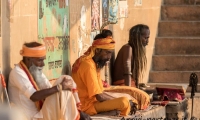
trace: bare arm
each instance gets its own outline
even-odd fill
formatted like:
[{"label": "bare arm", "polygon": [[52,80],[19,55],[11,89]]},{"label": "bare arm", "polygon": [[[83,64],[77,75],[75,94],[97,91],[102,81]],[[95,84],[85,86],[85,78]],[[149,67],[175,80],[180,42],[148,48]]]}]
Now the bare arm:
[{"label": "bare arm", "polygon": [[95,96],[98,101],[101,102],[108,100],[110,100],[114,98],[106,94],[102,93],[100,94],[98,94]]},{"label": "bare arm", "polygon": [[126,87],[127,86],[131,86],[131,75],[132,77],[131,65],[132,51],[132,50],[131,46],[126,46],[123,51],[125,54],[123,54],[123,67],[124,73],[123,73]]},{"label": "bare arm", "polygon": [[[46,89],[45,89],[38,91],[37,91],[31,95],[30,99],[34,102],[45,99],[47,97],[59,91],[57,87],[58,86],[54,86],[54,87]],[[73,81],[70,79],[64,78],[62,82],[61,81],[62,89],[63,90],[71,90],[73,86]]]},{"label": "bare arm", "polygon": [[46,89],[45,89],[38,91],[37,90],[34,94],[33,92],[33,95],[29,98],[34,102],[45,99],[47,97],[57,92],[58,92],[57,86],[54,86],[54,87]]}]

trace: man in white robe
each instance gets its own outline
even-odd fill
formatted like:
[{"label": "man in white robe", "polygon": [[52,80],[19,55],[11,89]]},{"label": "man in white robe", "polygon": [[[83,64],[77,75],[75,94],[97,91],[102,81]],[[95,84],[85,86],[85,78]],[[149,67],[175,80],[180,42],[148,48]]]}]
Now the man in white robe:
[{"label": "man in white robe", "polygon": [[[20,53],[23,57],[23,60],[19,64],[15,65],[15,67],[11,72],[9,76],[9,81],[8,85],[9,97],[12,104],[22,112],[24,117],[25,116],[24,120],[79,120],[81,111],[80,110],[80,101],[78,97],[76,89],[76,85],[71,77],[66,75],[61,76],[52,86],[46,77],[42,72],[42,69],[44,65],[44,60],[46,57],[46,50],[45,46],[39,43],[35,42],[27,43],[24,44]],[[90,117],[83,113],[84,120],[90,119]]]}]

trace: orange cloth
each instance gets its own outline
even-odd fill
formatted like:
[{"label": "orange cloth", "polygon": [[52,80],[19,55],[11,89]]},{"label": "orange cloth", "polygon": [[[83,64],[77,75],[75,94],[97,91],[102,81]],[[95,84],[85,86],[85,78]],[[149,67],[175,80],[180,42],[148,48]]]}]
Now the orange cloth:
[{"label": "orange cloth", "polygon": [[[22,70],[24,70],[24,71],[27,75],[30,81],[34,88],[35,88],[38,92],[39,88],[36,83],[31,74],[26,66],[23,62],[24,61],[20,61],[19,65]],[[36,106],[38,109],[39,111],[42,107],[43,103],[43,101],[39,100],[41,101],[37,101],[35,102]]]},{"label": "orange cloth", "polygon": [[[51,95],[47,97],[46,98],[43,106],[40,112],[42,112],[43,118],[42,120],[80,120],[80,114],[78,108],[77,110],[76,102],[75,98],[72,92],[67,90],[62,90],[58,92]],[[62,81],[64,77],[68,78],[71,76],[63,75],[57,79],[53,85],[53,86],[57,86],[57,85],[61,84]]]},{"label": "orange cloth", "polygon": [[88,114],[92,115],[97,114],[97,113],[94,107],[94,103],[97,102],[95,95],[98,94],[102,93],[104,89],[103,86],[102,81],[100,75],[100,70],[98,70],[96,69],[96,65],[93,60],[94,59],[88,59],[83,61],[82,61],[77,72],[72,72],[72,76],[74,80],[77,85],[78,92],[80,100],[82,104],[81,109]]},{"label": "orange cloth", "polygon": [[130,95],[137,100],[138,104],[138,109],[142,109],[142,110],[147,108],[148,107],[150,103],[150,99],[149,95],[145,92],[137,88],[128,86],[112,86],[108,88],[104,88],[106,89],[103,91],[110,92],[125,93]]},{"label": "orange cloth", "polygon": [[46,47],[43,45],[36,47],[31,48],[27,47],[26,47],[24,44],[21,51],[20,49],[20,55],[24,56],[25,57],[42,57],[46,56]]},{"label": "orange cloth", "polygon": [[100,39],[97,40],[94,40],[92,46],[84,53],[85,54],[78,59],[77,59],[73,65],[72,70],[72,76],[77,85],[78,92],[80,100],[82,104],[81,109],[85,112],[91,115],[97,114],[97,113],[94,107],[94,103],[97,102],[95,95],[98,94],[102,93],[104,89],[100,75],[100,70],[97,70],[96,65],[93,60],[92,57],[94,56],[96,47],[97,48],[106,49],[114,49],[115,45],[115,41],[110,37],[106,38]]},{"label": "orange cloth", "polygon": [[[123,78],[122,80],[118,80],[113,83],[113,85],[125,86],[125,80]],[[136,87],[135,82],[136,81],[132,79],[131,82],[131,87]]]},{"label": "orange cloth", "polygon": [[100,40],[95,40],[90,48],[85,52],[83,56],[82,56],[78,59],[76,61],[73,65],[72,70],[72,76],[77,85],[78,92],[80,100],[82,104],[81,109],[88,114],[91,115],[98,114],[96,113],[104,111],[114,110],[116,109],[121,111],[121,115],[125,116],[126,114],[127,116],[130,111],[130,106],[129,101],[128,99],[124,97],[102,102],[98,102],[96,99],[95,95],[103,93],[104,90],[102,81],[100,75],[100,69],[96,69],[96,64],[93,60],[92,57],[94,56],[96,47],[97,48],[106,49],[114,49],[114,46],[115,42],[109,37],[110,38],[98,39]]},{"label": "orange cloth", "polygon": [[89,59],[93,57],[95,53],[94,53],[96,48],[107,49],[114,49],[115,47],[115,41],[110,37],[107,38],[95,40],[94,41],[92,45],[84,54],[84,55],[77,59],[73,65],[72,70],[72,72],[77,72],[77,69],[78,71],[80,65],[83,60]]},{"label": "orange cloth", "polygon": [[102,112],[114,110],[118,110],[120,111],[120,115],[125,116],[129,114],[131,106],[130,107],[129,99],[125,97],[120,97],[115,99],[114,99],[101,102],[96,102],[94,105],[97,112]]}]

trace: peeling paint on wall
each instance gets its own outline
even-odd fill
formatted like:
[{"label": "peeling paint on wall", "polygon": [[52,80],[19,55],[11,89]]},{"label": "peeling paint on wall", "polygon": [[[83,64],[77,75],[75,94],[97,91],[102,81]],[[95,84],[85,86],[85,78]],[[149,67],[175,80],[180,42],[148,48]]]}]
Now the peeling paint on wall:
[{"label": "peeling paint on wall", "polygon": [[69,22],[67,15],[65,13],[63,23],[63,36],[66,36],[66,31],[68,27],[69,29],[69,24],[68,20]]},{"label": "peeling paint on wall", "polygon": [[86,50],[89,46],[88,42],[87,42],[90,36],[90,32],[88,31],[91,31],[87,28],[90,28],[86,26],[87,20],[86,15],[86,11],[87,11],[85,6],[83,5],[80,10],[80,24],[79,22],[77,23],[81,25],[78,26],[78,30],[77,34],[78,32],[77,37],[78,35],[77,41],[78,49],[77,47],[78,51],[78,57],[80,57]]},{"label": "peeling paint on wall", "polygon": [[80,19],[82,31],[83,30],[87,29],[86,28],[86,9],[84,5],[83,5],[81,9],[81,19]]},{"label": "peeling paint on wall", "polygon": [[82,54],[83,44],[83,42],[81,35],[78,39],[78,56],[79,58]]}]

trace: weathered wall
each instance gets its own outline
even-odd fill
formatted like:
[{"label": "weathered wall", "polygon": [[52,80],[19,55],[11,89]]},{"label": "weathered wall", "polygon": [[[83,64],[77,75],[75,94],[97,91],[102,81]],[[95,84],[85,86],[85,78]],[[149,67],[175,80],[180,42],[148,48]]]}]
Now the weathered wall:
[{"label": "weathered wall", "polygon": [[[199,119],[200,117],[200,111],[199,113],[200,109],[199,105],[200,97],[199,98],[198,93],[195,98],[194,96],[194,100],[193,103],[194,101],[193,106],[193,116]],[[186,110],[190,113],[189,114],[188,118],[191,118],[192,112],[191,114],[192,108],[192,99],[188,98],[189,99],[188,104],[188,110]]]},{"label": "weathered wall", "polygon": [[19,54],[20,49],[21,49],[24,42],[37,41],[37,26],[38,4],[37,0],[11,0],[10,6],[11,4],[10,13],[10,65],[12,69],[15,66],[13,65],[17,63],[22,59],[21,56]]},{"label": "weathered wall", "polygon": [[[71,65],[73,64],[78,57],[79,56],[85,52],[88,47],[88,46],[90,43],[91,22],[91,1],[89,0],[70,0],[70,53]],[[81,18],[82,16],[82,20]]]},{"label": "weathered wall", "polygon": [[149,43],[147,47],[146,46],[147,64],[147,69],[146,73],[144,77],[144,81],[142,82],[147,82],[148,80],[149,71],[151,66],[152,54],[153,54],[155,38],[157,34],[157,28],[160,15],[161,0],[142,0],[142,6],[134,6],[134,1],[132,0],[127,0],[128,2],[128,18],[124,18],[120,19],[116,25],[113,25],[113,28],[114,38],[116,41],[116,48],[115,52],[117,55],[117,53],[123,44],[126,44],[128,41],[129,33],[129,29],[133,26],[140,23],[148,25],[150,28],[150,34]]},{"label": "weathered wall", "polygon": [[[12,0],[8,5],[6,0],[2,0],[2,38],[0,43],[1,47],[0,52],[0,65],[2,68],[5,76],[7,77],[10,71],[14,66],[14,64],[18,63],[21,59],[19,52],[24,42],[37,41],[38,39],[38,0]],[[148,66],[145,79],[146,83],[148,79],[148,75],[151,64],[151,58],[153,53],[154,43],[155,38],[157,31],[157,25],[159,18],[159,14],[160,10],[161,0],[152,0],[154,1],[144,0],[142,2],[142,6],[134,6],[134,0],[127,0],[128,4],[128,18],[119,19],[118,23],[109,27],[113,30],[114,38],[116,41],[116,54],[123,44],[127,43],[128,39],[128,32],[130,28],[134,25],[139,23],[143,23],[149,25],[151,31],[149,44],[147,47],[147,54]],[[91,42],[91,0],[69,0],[70,10],[70,61],[72,65],[79,55],[86,51]]]},{"label": "weathered wall", "polygon": [[[1,19],[2,25],[2,36],[0,42],[1,47],[0,54],[0,66],[7,81],[10,70],[15,66],[13,65],[17,63],[21,60],[21,56],[19,55],[19,51],[21,47],[24,42],[35,41],[37,40],[37,1],[35,0],[11,0],[11,4],[10,2],[9,4],[7,0],[1,0],[2,4],[1,8],[2,12],[2,21]],[[2,93],[1,89],[0,93]]]},{"label": "weathered wall", "polygon": [[[10,26],[8,17],[9,13],[6,6],[7,6],[7,2],[5,0],[1,0],[1,32],[0,49],[0,67],[2,72],[5,76],[5,80],[6,78],[7,80],[10,69],[9,65],[10,63],[10,44],[9,46],[10,40]],[[1,94],[3,90],[1,88],[0,90],[0,94]],[[2,99],[3,101],[3,98]]]},{"label": "weathered wall", "polygon": [[[144,82],[148,82],[148,76],[151,64],[152,54],[153,54],[154,44],[155,38],[157,34],[157,28],[160,12],[161,0],[156,0],[152,1],[146,0],[142,0],[142,5],[140,6],[135,6],[134,1],[135,0],[127,0],[128,8],[128,18],[125,18],[119,19],[118,24],[110,25],[109,29],[110,28],[113,30],[114,38],[116,41],[116,47],[115,54],[117,54],[122,45],[127,43],[128,39],[128,33],[130,28],[135,25],[140,23],[147,24],[150,28],[150,35],[149,44],[146,48],[147,54],[147,59],[148,63],[147,66],[147,70],[144,78]],[[70,3],[70,52],[71,64],[75,63],[74,62],[78,57],[80,51],[81,51],[80,55],[81,54],[87,49],[88,45],[90,45],[91,28],[91,1],[85,0],[78,1],[76,0],[71,0]],[[83,6],[87,9],[86,10],[85,14],[86,20],[82,19],[81,18],[81,10]],[[85,21],[86,26],[83,29],[81,26]],[[104,72],[103,71],[102,76],[104,76]]]}]

